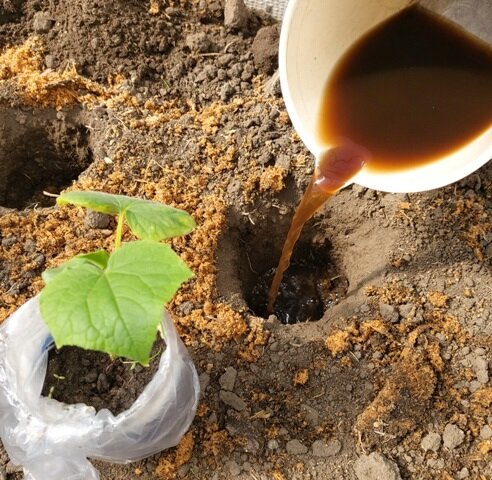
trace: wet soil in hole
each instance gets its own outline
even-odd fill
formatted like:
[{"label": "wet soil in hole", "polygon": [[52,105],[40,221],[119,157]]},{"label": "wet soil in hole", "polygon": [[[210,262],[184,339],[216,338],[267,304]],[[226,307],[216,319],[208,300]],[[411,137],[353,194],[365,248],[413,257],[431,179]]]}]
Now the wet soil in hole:
[{"label": "wet soil in hole", "polygon": [[[315,245],[307,243],[301,243],[295,248],[291,263],[284,276],[273,312],[282,323],[289,324],[319,320],[323,315],[325,310],[345,296],[348,286],[346,278],[339,274],[331,262],[328,254],[329,250],[326,245]],[[256,276],[256,282],[246,297],[247,304],[255,314],[264,317],[268,317],[267,307],[268,299],[268,293],[276,267],[274,266]]]},{"label": "wet soil in hole", "polygon": [[0,206],[21,209],[36,206],[46,207],[54,204],[54,199],[44,195],[43,191],[58,193],[78,177],[80,173],[88,167],[92,160],[92,153],[89,147],[89,136],[86,127],[81,123],[76,114],[63,114],[50,110],[30,111],[0,108]]},{"label": "wet soil in hole", "polygon": [[[217,249],[217,289],[220,296],[236,308],[247,308],[258,316],[267,318],[268,292],[292,216],[290,212],[282,212],[266,203],[257,205],[254,215],[247,216],[235,209],[230,210],[227,221],[228,228],[224,230]],[[290,267],[285,273],[274,312],[282,323],[289,324],[322,319],[325,311],[345,297],[348,287],[348,280],[337,267],[331,254],[331,245],[324,233],[320,232],[317,221],[309,220],[306,225],[294,250]],[[297,187],[290,185],[286,191],[288,196],[285,201],[296,204]]]},{"label": "wet soil in hole", "polygon": [[42,391],[42,395],[50,397],[67,404],[83,403],[94,407],[97,411],[106,408],[116,415],[130,408],[152,378],[158,368],[161,355],[166,346],[162,340],[158,339],[154,344],[152,351],[152,356],[149,367],[144,367],[137,363],[126,362],[121,359],[112,359],[106,353],[86,350],[76,347],[64,347],[58,350],[54,348],[49,352],[47,373]]}]

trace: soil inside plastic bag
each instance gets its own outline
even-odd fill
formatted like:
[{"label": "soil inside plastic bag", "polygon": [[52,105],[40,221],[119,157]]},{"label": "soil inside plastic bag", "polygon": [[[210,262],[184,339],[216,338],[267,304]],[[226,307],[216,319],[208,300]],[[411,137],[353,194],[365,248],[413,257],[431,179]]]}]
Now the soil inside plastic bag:
[{"label": "soil inside plastic bag", "polygon": [[100,352],[86,350],[76,347],[64,347],[58,350],[54,348],[49,352],[48,367],[42,394],[68,404],[84,403],[93,407],[98,411],[107,407],[115,416],[126,410],[131,406],[151,380],[158,368],[160,356],[165,348],[163,340],[159,338],[155,341],[149,366],[145,367],[139,364],[119,358],[113,359],[107,354]]}]

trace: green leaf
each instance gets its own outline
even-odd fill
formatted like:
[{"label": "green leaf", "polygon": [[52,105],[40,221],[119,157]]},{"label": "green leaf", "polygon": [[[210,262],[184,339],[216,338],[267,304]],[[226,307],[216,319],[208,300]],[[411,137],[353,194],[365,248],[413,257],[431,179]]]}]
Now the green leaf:
[{"label": "green leaf", "polygon": [[125,211],[127,222],[133,233],[139,238],[148,240],[159,241],[163,239],[179,236],[189,233],[195,227],[195,223],[192,217],[184,211],[157,203],[143,200],[138,200],[130,205]]},{"label": "green leaf", "polygon": [[102,213],[115,215],[121,213],[125,209],[127,202],[130,198],[125,196],[108,194],[107,193],[91,191],[69,191],[61,194],[57,199],[57,204],[62,205],[67,204],[71,204],[88,208]]},{"label": "green leaf", "polygon": [[101,192],[85,191],[70,191],[58,196],[57,203],[61,205],[69,203],[91,209],[105,214],[123,214],[126,218],[129,226],[134,234],[140,239],[158,241],[168,238],[184,235],[192,231],[196,225],[192,217],[185,211],[147,200],[118,195],[114,195]]},{"label": "green leaf", "polygon": [[72,268],[77,265],[81,264],[85,264],[92,265],[99,268],[104,269],[106,266],[109,258],[109,254],[104,250],[98,250],[98,251],[86,254],[80,254],[76,256],[59,266],[55,268],[47,270],[42,273],[42,278],[46,284],[52,281],[57,275],[63,271],[68,268]]},{"label": "green leaf", "polygon": [[147,365],[154,338],[162,317],[164,303],[169,301],[181,284],[192,276],[192,272],[169,246],[149,241],[137,241],[124,244],[110,256],[105,269],[92,262],[77,262],[57,274],[45,287],[41,293],[40,302],[41,313],[58,347],[66,345],[75,345],[83,348],[107,352],[114,356],[125,357]]}]

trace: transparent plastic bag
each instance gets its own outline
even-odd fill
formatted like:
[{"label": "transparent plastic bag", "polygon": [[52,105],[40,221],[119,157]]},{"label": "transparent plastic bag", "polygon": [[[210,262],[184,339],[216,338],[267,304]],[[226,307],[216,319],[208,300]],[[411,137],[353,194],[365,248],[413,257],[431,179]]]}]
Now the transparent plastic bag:
[{"label": "transparent plastic bag", "polygon": [[100,476],[87,458],[99,459],[117,463],[126,463],[140,459],[176,445],[188,429],[194,417],[199,398],[199,384],[196,370],[167,313],[163,317],[163,328],[166,335],[166,348],[161,357],[158,370],[142,393],[129,409],[115,416],[106,408],[96,413],[95,409],[84,404],[67,405],[41,395],[47,367],[48,350],[53,346],[50,334],[40,315],[38,296],[27,302],[8,318],[0,328],[0,436],[12,462],[23,466],[26,480],[96,480]]}]

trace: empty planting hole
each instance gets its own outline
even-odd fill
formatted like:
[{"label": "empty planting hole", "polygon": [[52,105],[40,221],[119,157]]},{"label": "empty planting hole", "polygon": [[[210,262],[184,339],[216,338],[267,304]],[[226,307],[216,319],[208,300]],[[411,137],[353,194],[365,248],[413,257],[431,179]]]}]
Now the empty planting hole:
[{"label": "empty planting hole", "polygon": [[58,119],[55,112],[45,111],[39,114],[22,112],[13,110],[0,110],[0,205],[9,208],[21,209],[37,206],[49,206],[54,204],[54,199],[44,195],[43,191],[55,193],[70,185],[91,162],[92,156],[88,143],[88,131],[83,125]]},{"label": "empty planting hole", "polygon": [[[278,218],[274,219],[266,217],[263,222],[256,222],[253,226],[247,219],[229,229],[223,237],[218,260],[219,270],[218,285],[220,293],[225,297],[230,296],[231,291],[237,288],[248,307],[256,316],[268,318],[267,306],[269,289],[282,248],[290,217],[281,217],[277,212]],[[347,280],[336,267],[330,254],[330,245],[328,241],[313,241],[320,238],[312,224],[309,223],[294,250],[290,266],[284,276],[273,312],[282,323],[287,324],[319,320],[327,309],[345,296],[348,286]],[[276,214],[272,208],[268,214]]]}]

